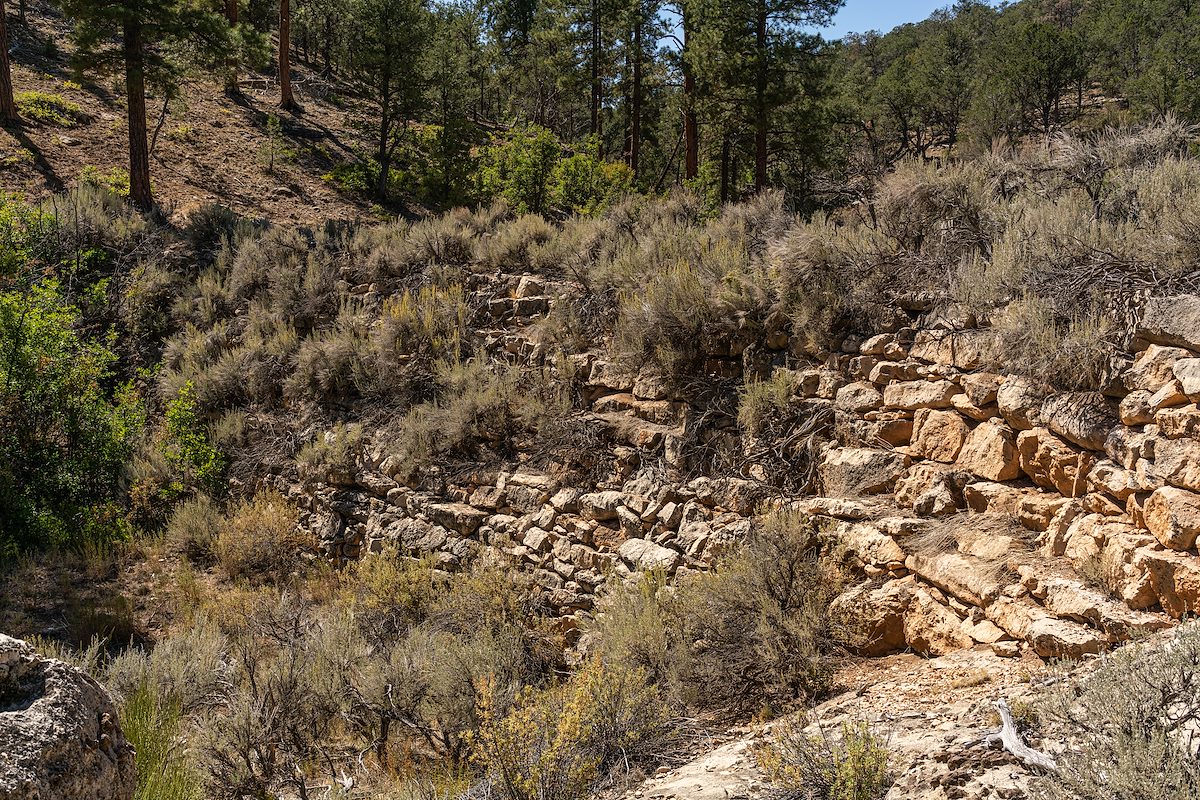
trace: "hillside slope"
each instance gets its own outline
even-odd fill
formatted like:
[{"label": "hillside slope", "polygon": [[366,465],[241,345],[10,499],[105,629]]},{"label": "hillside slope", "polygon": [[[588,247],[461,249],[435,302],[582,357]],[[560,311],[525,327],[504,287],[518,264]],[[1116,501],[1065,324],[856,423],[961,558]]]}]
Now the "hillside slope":
[{"label": "hillside slope", "polygon": [[[216,81],[188,81],[164,117],[150,165],[156,196],[167,212],[183,217],[200,205],[219,202],[244,216],[315,225],[330,219],[370,218],[370,201],[341,192],[323,178],[334,166],[353,160],[362,142],[356,123],[361,112],[352,98],[330,99],[331,86],[299,65],[295,84],[302,109],[294,114],[278,109],[273,78],[255,73],[243,77],[243,96],[228,97]],[[70,67],[70,25],[52,5],[32,2],[26,25],[14,20],[10,27],[14,90],[20,104],[22,93],[36,93],[74,105],[58,122],[27,118],[23,127],[0,131],[0,190],[40,199],[76,184],[87,171],[101,181],[116,171],[127,170],[125,107],[114,81],[97,80],[80,83]],[[147,98],[152,136],[162,110],[162,98]],[[267,124],[271,114],[280,117],[282,140],[273,140]],[[278,150],[273,174],[267,167],[272,147]]]}]

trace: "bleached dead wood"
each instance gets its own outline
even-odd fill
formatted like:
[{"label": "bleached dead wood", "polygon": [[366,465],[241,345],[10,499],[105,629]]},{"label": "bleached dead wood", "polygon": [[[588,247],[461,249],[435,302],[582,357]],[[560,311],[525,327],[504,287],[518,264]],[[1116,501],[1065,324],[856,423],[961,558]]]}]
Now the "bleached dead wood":
[{"label": "bleached dead wood", "polygon": [[994,703],[1001,716],[1002,726],[1000,730],[984,737],[982,743],[990,747],[999,741],[1005,750],[1019,759],[1025,764],[1049,771],[1057,771],[1057,764],[1050,756],[1026,745],[1022,740],[1006,700],[1002,698]]}]

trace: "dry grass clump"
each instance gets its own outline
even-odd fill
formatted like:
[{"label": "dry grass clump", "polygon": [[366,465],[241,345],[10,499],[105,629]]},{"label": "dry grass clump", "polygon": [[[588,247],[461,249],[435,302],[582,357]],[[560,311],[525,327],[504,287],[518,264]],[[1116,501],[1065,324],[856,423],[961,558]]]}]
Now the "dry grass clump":
[{"label": "dry grass clump", "polygon": [[217,562],[225,574],[232,578],[245,578],[255,582],[268,582],[282,585],[301,564],[303,551],[314,546],[310,536],[299,529],[299,512],[277,492],[266,491],[257,493],[252,499],[239,501],[230,511],[215,538],[213,549]]}]

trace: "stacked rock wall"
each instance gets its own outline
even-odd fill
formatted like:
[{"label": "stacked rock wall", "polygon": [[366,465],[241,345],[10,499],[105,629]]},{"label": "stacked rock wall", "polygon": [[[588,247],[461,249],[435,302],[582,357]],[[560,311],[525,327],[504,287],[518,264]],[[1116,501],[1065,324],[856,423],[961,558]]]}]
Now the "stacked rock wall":
[{"label": "stacked rock wall", "polygon": [[[852,337],[818,362],[792,350],[781,322],[702,342],[706,369],[718,378],[789,379],[793,403],[802,415],[828,415],[835,421],[818,457],[819,497],[784,497],[760,481],[753,464],[736,477],[675,478],[688,459],[682,444],[699,411],[652,372],[633,373],[596,355],[573,356],[575,371],[588,375],[585,420],[606,430],[613,441],[611,474],[590,486],[572,485],[519,464],[505,470],[482,470],[432,489],[401,485],[402,467],[369,447],[353,477],[310,476],[306,482],[281,487],[301,505],[327,556],[342,561],[395,548],[408,555],[431,553],[445,569],[461,569],[480,558],[504,562],[541,588],[569,631],[592,612],[597,591],[637,569],[662,568],[670,574],[704,568],[747,533],[763,504],[792,506],[812,515],[838,536],[863,582],[840,597],[838,607],[860,620],[858,646],[868,654],[907,648],[933,654],[981,644],[1007,655],[1030,649],[1045,657],[1091,654],[1200,608],[1200,407],[1200,298],[1190,296],[1149,300],[1131,360],[1103,392],[1062,393],[1021,377],[984,370],[992,332],[913,312],[911,325],[867,338]],[[513,276],[480,303],[493,314],[494,329],[485,332],[492,351],[534,363],[545,351],[525,329],[568,288]]]}]

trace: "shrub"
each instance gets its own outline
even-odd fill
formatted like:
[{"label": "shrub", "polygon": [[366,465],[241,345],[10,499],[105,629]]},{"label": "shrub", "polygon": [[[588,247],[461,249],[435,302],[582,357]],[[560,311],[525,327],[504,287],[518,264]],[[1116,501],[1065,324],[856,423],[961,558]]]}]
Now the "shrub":
[{"label": "shrub", "polygon": [[1064,726],[1070,746],[1057,759],[1059,770],[1036,783],[1036,796],[1050,800],[1099,800],[1116,797],[1134,800],[1180,800],[1200,796],[1200,766],[1195,757],[1195,729],[1200,720],[1200,629],[1193,624],[1179,629],[1171,641],[1158,644],[1132,644],[1120,649],[1090,674],[1079,677],[1064,677],[1061,689],[1048,695],[1039,710],[1041,720]]},{"label": "shrub", "polygon": [[276,492],[266,491],[257,493],[251,501],[240,501],[232,510],[216,536],[215,553],[219,564],[230,577],[243,577],[255,581],[283,583],[293,571],[300,566],[302,552],[313,545],[311,537],[298,529],[299,515],[295,508]]},{"label": "shrub", "polygon": [[493,143],[486,148],[481,159],[481,180],[486,191],[503,197],[516,213],[541,212],[548,210],[551,178],[560,155],[560,147],[552,132],[536,124],[512,129],[505,139],[494,138]]},{"label": "shrub", "polygon": [[180,741],[181,714],[178,703],[160,698],[149,685],[143,684],[125,699],[120,711],[122,730],[136,751],[136,788],[133,800],[203,800],[205,793],[202,778],[189,763]]},{"label": "shrub", "polygon": [[219,505],[206,494],[199,494],[176,506],[167,522],[164,540],[169,551],[184,556],[194,564],[204,566],[215,562],[214,549],[217,532],[225,521]]},{"label": "shrub", "polygon": [[197,487],[213,491],[221,491],[226,460],[211,444],[206,430],[198,417],[194,386],[189,380],[175,398],[168,403],[164,413],[163,451],[166,461],[176,476],[176,482],[166,490],[175,497],[181,494],[185,488]]},{"label": "shrub", "polygon": [[1094,390],[1102,388],[1117,350],[1114,340],[1119,337],[1116,325],[1101,311],[1094,309],[1063,319],[1056,315],[1047,301],[1036,296],[1027,296],[1010,304],[996,324],[996,346],[991,358],[997,367],[1052,384],[1063,390]]},{"label": "shrub", "polygon": [[625,163],[604,161],[599,155],[597,141],[590,141],[573,154],[558,161],[550,178],[551,186],[550,192],[551,204],[565,213],[591,215],[603,210],[632,189],[634,176],[632,171]]},{"label": "shrub", "polygon": [[664,756],[675,731],[670,711],[639,671],[592,662],[562,686],[522,692],[509,714],[499,716],[490,705],[489,693],[484,695],[483,724],[475,740],[475,759],[488,770],[509,800],[573,800],[590,796],[595,785],[616,767],[651,763]]},{"label": "shrub", "polygon": [[815,800],[877,800],[885,794],[889,785],[887,748],[864,721],[848,721],[842,723],[839,736],[832,736],[822,729],[815,734],[805,733],[806,720],[802,717],[793,717],[778,723],[769,739],[755,751],[756,760],[771,782],[782,788],[803,792],[803,796]]},{"label": "shrub", "polygon": [[774,715],[798,700],[810,701],[823,695],[830,686],[837,635],[827,611],[841,581],[838,572],[821,556],[824,546],[812,521],[796,513],[779,511],[760,518],[748,540],[719,564],[713,572],[690,576],[679,588],[677,615],[683,640],[689,643],[691,657],[685,682],[695,690],[694,700],[701,705]]},{"label": "shrub", "polygon": [[748,382],[743,387],[740,393],[738,411],[738,420],[740,427],[754,435],[761,430],[772,415],[779,415],[789,407],[795,387],[795,379],[788,370],[777,370],[769,380]]},{"label": "shrub", "polygon": [[83,119],[82,110],[78,104],[67,100],[60,95],[38,91],[24,91],[15,93],[14,100],[20,114],[24,118],[41,124],[67,128],[77,126]]}]

